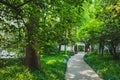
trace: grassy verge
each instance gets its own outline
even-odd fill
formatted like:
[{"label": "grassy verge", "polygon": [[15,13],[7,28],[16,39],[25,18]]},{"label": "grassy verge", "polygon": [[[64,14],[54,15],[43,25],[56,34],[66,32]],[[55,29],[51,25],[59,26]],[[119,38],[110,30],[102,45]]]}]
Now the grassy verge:
[{"label": "grassy verge", "polygon": [[28,69],[24,67],[21,61],[17,59],[6,60],[2,61],[4,60],[0,60],[0,80],[64,80],[64,74],[66,69],[66,65],[68,58],[72,55],[74,54],[72,53],[68,53],[70,54],[66,54],[52,55],[46,56],[44,54],[41,58],[42,69],[42,73],[41,71],[37,71],[33,70],[29,71]]},{"label": "grassy verge", "polygon": [[119,80],[120,78],[120,60],[115,60],[109,55],[104,55],[103,57],[98,55],[92,54],[86,54],[84,58],[85,61],[97,72],[100,76],[101,77],[105,80]]}]

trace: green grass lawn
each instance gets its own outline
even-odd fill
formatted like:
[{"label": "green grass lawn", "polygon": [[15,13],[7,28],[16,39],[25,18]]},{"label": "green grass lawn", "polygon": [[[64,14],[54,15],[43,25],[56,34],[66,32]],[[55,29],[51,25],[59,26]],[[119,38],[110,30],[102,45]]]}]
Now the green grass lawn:
[{"label": "green grass lawn", "polygon": [[29,71],[25,66],[24,68],[22,61],[17,59],[12,59],[6,60],[2,61],[4,60],[0,60],[0,80],[64,80],[64,76],[65,78],[64,74],[66,69],[66,65],[67,61],[71,54],[72,55],[74,54],[72,53],[68,54],[66,54],[54,55],[44,56],[46,55],[41,56],[42,71],[37,71],[33,70]]},{"label": "green grass lawn", "polygon": [[120,80],[120,60],[113,60],[115,59],[111,58],[113,57],[107,54],[103,56],[103,57],[98,55],[92,54],[86,54],[84,58],[85,61],[97,72],[100,76],[101,77],[105,80]]}]

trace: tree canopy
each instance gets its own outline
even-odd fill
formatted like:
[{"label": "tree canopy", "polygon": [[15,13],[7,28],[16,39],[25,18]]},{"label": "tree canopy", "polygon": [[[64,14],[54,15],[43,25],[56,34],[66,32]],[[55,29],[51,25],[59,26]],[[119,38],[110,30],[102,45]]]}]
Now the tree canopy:
[{"label": "tree canopy", "polygon": [[[43,1],[37,0],[18,0],[20,1],[14,0],[1,0],[0,3],[0,30],[0,35],[1,47],[8,49],[9,48],[13,48],[17,50],[20,52],[26,53],[25,61],[25,65],[29,67],[33,67],[39,69],[40,69],[39,58],[40,54],[54,54],[55,50],[56,52],[58,44],[59,46],[63,44],[66,45],[72,45],[79,41],[83,42],[87,45],[91,45],[93,48],[95,44],[99,44],[100,50],[103,50],[104,45],[108,45],[111,49],[111,54],[115,56],[115,49],[118,44],[119,44],[120,38],[120,31],[119,33],[120,27],[120,17],[120,0],[109,0],[111,1],[105,0],[53,0],[41,0]],[[32,61],[30,60],[35,59]]]}]

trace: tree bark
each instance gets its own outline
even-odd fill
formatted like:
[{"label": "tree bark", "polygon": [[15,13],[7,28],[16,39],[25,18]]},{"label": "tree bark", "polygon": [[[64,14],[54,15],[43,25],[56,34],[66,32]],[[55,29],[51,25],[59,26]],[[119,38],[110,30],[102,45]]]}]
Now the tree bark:
[{"label": "tree bark", "polygon": [[30,69],[36,69],[40,70],[41,69],[40,64],[40,56],[37,52],[32,46],[31,44],[28,44],[26,48],[26,52],[25,61],[25,66],[26,66]]},{"label": "tree bark", "polygon": [[75,45],[74,48],[75,53],[77,53],[78,52],[77,45]]},{"label": "tree bark", "polygon": [[59,53],[61,50],[61,44],[59,44]]},{"label": "tree bark", "polygon": [[27,25],[27,33],[28,41],[27,39],[28,45],[26,47],[26,51],[25,62],[25,66],[26,66],[30,69],[35,69],[40,70],[41,69],[40,60],[40,55],[37,50],[36,48],[38,48],[37,43],[37,42],[34,37],[38,37],[34,34],[35,30],[34,32],[35,25],[33,24],[28,27]]},{"label": "tree bark", "polygon": [[104,51],[104,45],[101,41],[99,44],[99,54],[103,56],[103,51],[104,53],[103,49]]},{"label": "tree bark", "polygon": [[113,41],[111,41],[110,44],[110,53],[113,57],[113,58],[117,60],[118,58],[119,60],[119,56],[116,52],[116,47]]}]

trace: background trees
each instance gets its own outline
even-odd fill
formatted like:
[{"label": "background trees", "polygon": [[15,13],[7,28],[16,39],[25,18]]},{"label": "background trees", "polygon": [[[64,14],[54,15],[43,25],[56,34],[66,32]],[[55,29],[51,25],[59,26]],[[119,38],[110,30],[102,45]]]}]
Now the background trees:
[{"label": "background trees", "polygon": [[82,41],[89,45],[90,43],[91,47],[95,44],[98,44],[99,42],[99,52],[103,54],[103,50],[105,45],[107,45],[109,48],[110,53],[113,55],[116,53],[116,48],[119,43],[119,33],[120,35],[119,31],[120,27],[119,24],[118,20],[119,22],[119,7],[120,9],[119,5],[120,1],[109,1],[109,2],[106,0],[105,1],[101,0],[96,0],[91,2],[87,1],[84,1],[82,5],[83,5],[82,7],[82,11],[80,15],[81,15],[81,25],[80,25],[81,27],[79,28],[78,35],[81,41]]}]

